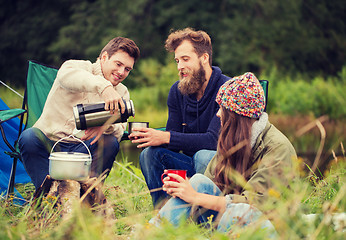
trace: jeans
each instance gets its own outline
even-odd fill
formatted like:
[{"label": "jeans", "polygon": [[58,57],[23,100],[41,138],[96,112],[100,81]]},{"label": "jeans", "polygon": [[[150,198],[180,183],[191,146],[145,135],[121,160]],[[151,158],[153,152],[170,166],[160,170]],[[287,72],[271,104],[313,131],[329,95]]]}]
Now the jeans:
[{"label": "jeans", "polygon": [[180,169],[187,170],[187,176],[189,177],[193,176],[196,172],[203,173],[212,157],[215,155],[216,151],[202,150],[198,151],[193,157],[188,156],[184,154],[175,152],[161,147],[148,147],[143,150],[140,155],[140,166],[150,192],[153,202],[155,208],[161,207],[160,206],[161,201],[167,200],[169,197],[165,192],[161,190],[163,184],[161,180],[161,175],[165,169]]},{"label": "jeans", "polygon": [[[235,224],[242,226],[246,226],[260,219],[263,215],[257,208],[245,203],[232,203],[228,204],[225,212],[219,218],[220,220],[216,229],[221,232],[229,232]],[[166,219],[175,226],[177,226],[191,215],[192,205],[178,198],[171,198],[160,210],[157,217],[150,220],[150,223],[158,225],[160,221],[159,219],[165,218]],[[195,174],[190,180],[190,185],[198,192],[218,196],[223,194],[213,181],[204,175],[200,174]],[[212,221],[214,221],[218,215],[218,212],[199,207],[194,214],[198,216],[193,216],[200,223],[206,223],[213,214]],[[268,219],[261,222],[261,228],[269,229],[270,237],[276,236],[275,228]]]},{"label": "jeans", "polygon": [[169,197],[162,189],[163,182],[162,184],[161,176],[165,169],[180,169],[187,170],[187,176],[191,177],[195,172],[192,158],[184,154],[174,152],[165,148],[159,147],[148,147],[143,150],[140,155],[140,164],[141,170],[144,176],[151,195],[152,196],[153,204],[155,208],[159,207],[160,203]]},{"label": "jeans", "polygon": [[[192,205],[184,201],[179,198],[170,198],[168,202],[161,208],[158,214],[160,218],[165,218],[174,225],[178,226],[180,222],[185,220],[191,215]],[[207,177],[204,175],[197,173],[189,180],[192,187],[198,192],[218,196],[222,195],[222,193],[218,187]],[[216,211],[199,208],[196,212],[196,216],[193,217],[200,223],[204,223],[208,221],[208,217],[213,215],[214,220],[218,214]]]},{"label": "jeans", "polygon": [[[50,140],[42,131],[36,128],[29,128],[22,133],[19,139],[19,147],[21,154],[23,164],[35,187],[37,190],[41,185],[45,178],[49,173],[49,156],[52,148],[55,142]],[[91,153],[92,157],[91,172],[90,177],[99,177],[106,169],[110,170],[112,167],[116,156],[119,150],[119,144],[116,138],[112,135],[103,135],[97,142],[92,145],[90,145],[93,139],[91,139],[84,141]],[[55,152],[79,152],[88,154],[87,150],[81,142],[77,143],[69,143],[60,141],[53,150]],[[98,150],[98,145],[102,146],[102,151]]]},{"label": "jeans", "polygon": [[216,151],[212,150],[201,150],[197,152],[196,152],[193,157],[196,174],[197,173],[205,174],[204,173],[209,163],[216,153]]}]

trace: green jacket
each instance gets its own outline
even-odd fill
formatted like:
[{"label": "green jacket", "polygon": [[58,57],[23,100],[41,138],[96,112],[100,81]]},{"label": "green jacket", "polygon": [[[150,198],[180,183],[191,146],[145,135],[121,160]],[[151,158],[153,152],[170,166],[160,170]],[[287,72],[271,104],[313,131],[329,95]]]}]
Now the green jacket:
[{"label": "green jacket", "polygon": [[[259,134],[252,150],[251,160],[253,163],[251,176],[243,188],[244,190],[240,195],[236,194],[230,194],[233,203],[240,203],[238,202],[246,203],[255,203],[259,201],[264,200],[268,193],[272,195],[279,194],[276,189],[276,186],[284,184],[288,185],[288,180],[294,176],[293,165],[293,159],[297,157],[294,147],[292,145],[285,135],[280,132],[277,128],[268,121],[263,131]],[[210,162],[205,172],[206,176],[213,180],[215,176],[215,169],[218,158],[217,154]]]}]

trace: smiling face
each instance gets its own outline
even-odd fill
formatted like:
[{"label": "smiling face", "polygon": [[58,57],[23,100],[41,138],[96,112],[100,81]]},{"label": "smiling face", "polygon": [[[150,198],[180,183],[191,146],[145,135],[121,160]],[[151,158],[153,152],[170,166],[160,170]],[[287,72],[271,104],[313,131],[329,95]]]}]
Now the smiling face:
[{"label": "smiling face", "polygon": [[101,57],[100,62],[101,60],[101,67],[104,78],[111,82],[113,86],[117,86],[120,83],[128,76],[134,65],[134,58],[132,57],[127,53],[121,50],[120,50],[116,52],[109,58],[108,52],[104,52]]},{"label": "smiling face", "polygon": [[202,88],[203,84],[206,80],[205,71],[203,65],[202,66],[204,56],[198,57],[198,56],[190,41],[185,40],[176,48],[175,53],[175,61],[176,61],[180,79],[179,86],[180,91],[184,94],[194,94]]}]

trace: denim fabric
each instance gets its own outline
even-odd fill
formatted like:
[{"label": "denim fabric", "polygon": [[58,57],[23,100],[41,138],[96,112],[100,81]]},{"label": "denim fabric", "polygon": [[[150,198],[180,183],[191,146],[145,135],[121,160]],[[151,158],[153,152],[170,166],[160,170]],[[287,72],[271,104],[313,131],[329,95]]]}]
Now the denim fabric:
[{"label": "denim fabric", "polygon": [[[23,163],[26,170],[37,190],[49,173],[49,156],[52,148],[55,142],[48,139],[38,128],[29,128],[22,133],[19,139],[19,147],[21,154]],[[119,144],[116,138],[112,135],[103,135],[94,145],[90,145],[93,139],[88,140],[84,142],[90,150],[92,156],[91,173],[90,177],[97,177],[103,173],[107,169],[111,170],[116,156],[119,150]],[[83,143],[73,143],[59,142],[52,151],[57,152],[75,152],[88,153],[88,152]],[[98,146],[102,144],[103,151],[98,151]]]},{"label": "denim fabric", "polygon": [[[245,203],[232,203],[227,205],[226,211],[222,215],[218,224],[217,230],[221,232],[228,232],[236,224],[239,226],[245,226],[258,220],[262,217],[262,213],[254,207]],[[159,219],[165,218],[175,226],[178,226],[181,221],[183,221],[189,217],[191,213],[192,206],[179,198],[171,198],[160,210],[157,216],[149,221],[151,223],[157,225],[161,224]],[[198,192],[218,196],[222,194],[219,188],[206,176],[196,173],[190,180],[191,186]],[[208,217],[213,216],[212,220],[217,219],[218,212],[201,208],[194,214],[198,214],[198,216],[193,216],[198,219],[199,223],[204,223],[208,221]],[[275,228],[268,219],[261,222],[261,228],[265,228],[270,231],[269,237],[271,238],[276,236]]]},{"label": "denim fabric", "polygon": [[[177,226],[182,221],[186,219],[190,216],[192,207],[190,204],[184,201],[179,198],[170,198],[168,202],[161,208],[158,214],[160,218],[165,218],[174,225]],[[209,194],[217,196],[222,194],[219,188],[208,178],[201,174],[197,173],[189,180],[191,185],[197,192]],[[196,213],[195,218],[201,223],[208,222],[207,218],[212,215],[217,216],[217,211],[208,210],[200,208]]]},{"label": "denim fabric", "polygon": [[227,208],[225,212],[222,216],[218,224],[218,231],[223,232],[227,232],[231,230],[232,226],[236,225],[239,226],[244,227],[259,220],[261,221],[260,224],[261,228],[264,228],[273,232],[275,228],[269,220],[262,219],[260,220],[262,216],[262,212],[250,205],[245,203],[232,203],[227,206]]},{"label": "denim fabric", "polygon": [[161,190],[163,184],[161,179],[161,175],[162,175],[165,169],[180,169],[187,170],[187,176],[191,177],[195,172],[192,158],[188,156],[181,153],[174,152],[165,148],[159,147],[148,147],[143,150],[140,155],[140,166],[150,192],[153,201],[154,207],[158,207],[161,201],[166,200],[169,196],[165,192]]},{"label": "denim fabric", "polygon": [[212,150],[201,150],[197,152],[196,152],[193,157],[194,165],[196,173],[199,173],[204,174],[205,171],[209,163],[216,153],[216,151]]}]

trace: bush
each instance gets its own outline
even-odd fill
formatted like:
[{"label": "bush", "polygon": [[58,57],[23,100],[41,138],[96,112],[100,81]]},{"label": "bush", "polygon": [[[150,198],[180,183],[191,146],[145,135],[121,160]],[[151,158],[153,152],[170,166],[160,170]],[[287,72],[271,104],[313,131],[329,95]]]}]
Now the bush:
[{"label": "bush", "polygon": [[277,113],[287,115],[312,115],[315,117],[319,117],[323,115],[328,115],[330,119],[346,119],[346,98],[344,93],[346,92],[346,65],[338,76],[340,77],[330,77],[326,79],[319,77],[309,80],[301,78],[292,79],[292,78],[280,78],[275,70],[267,77],[262,77],[262,79],[268,79],[269,81],[268,105],[267,110],[270,113]]},{"label": "bush", "polygon": [[160,110],[167,110],[167,104],[166,104],[169,91],[174,82],[178,80],[178,77],[176,65],[172,60],[166,65],[162,65],[155,60],[143,60],[140,65],[136,74],[136,77],[134,77],[133,81],[136,82],[136,87],[130,88],[130,92],[131,98],[135,104],[135,109],[138,109],[140,112],[145,109],[150,108]]}]

